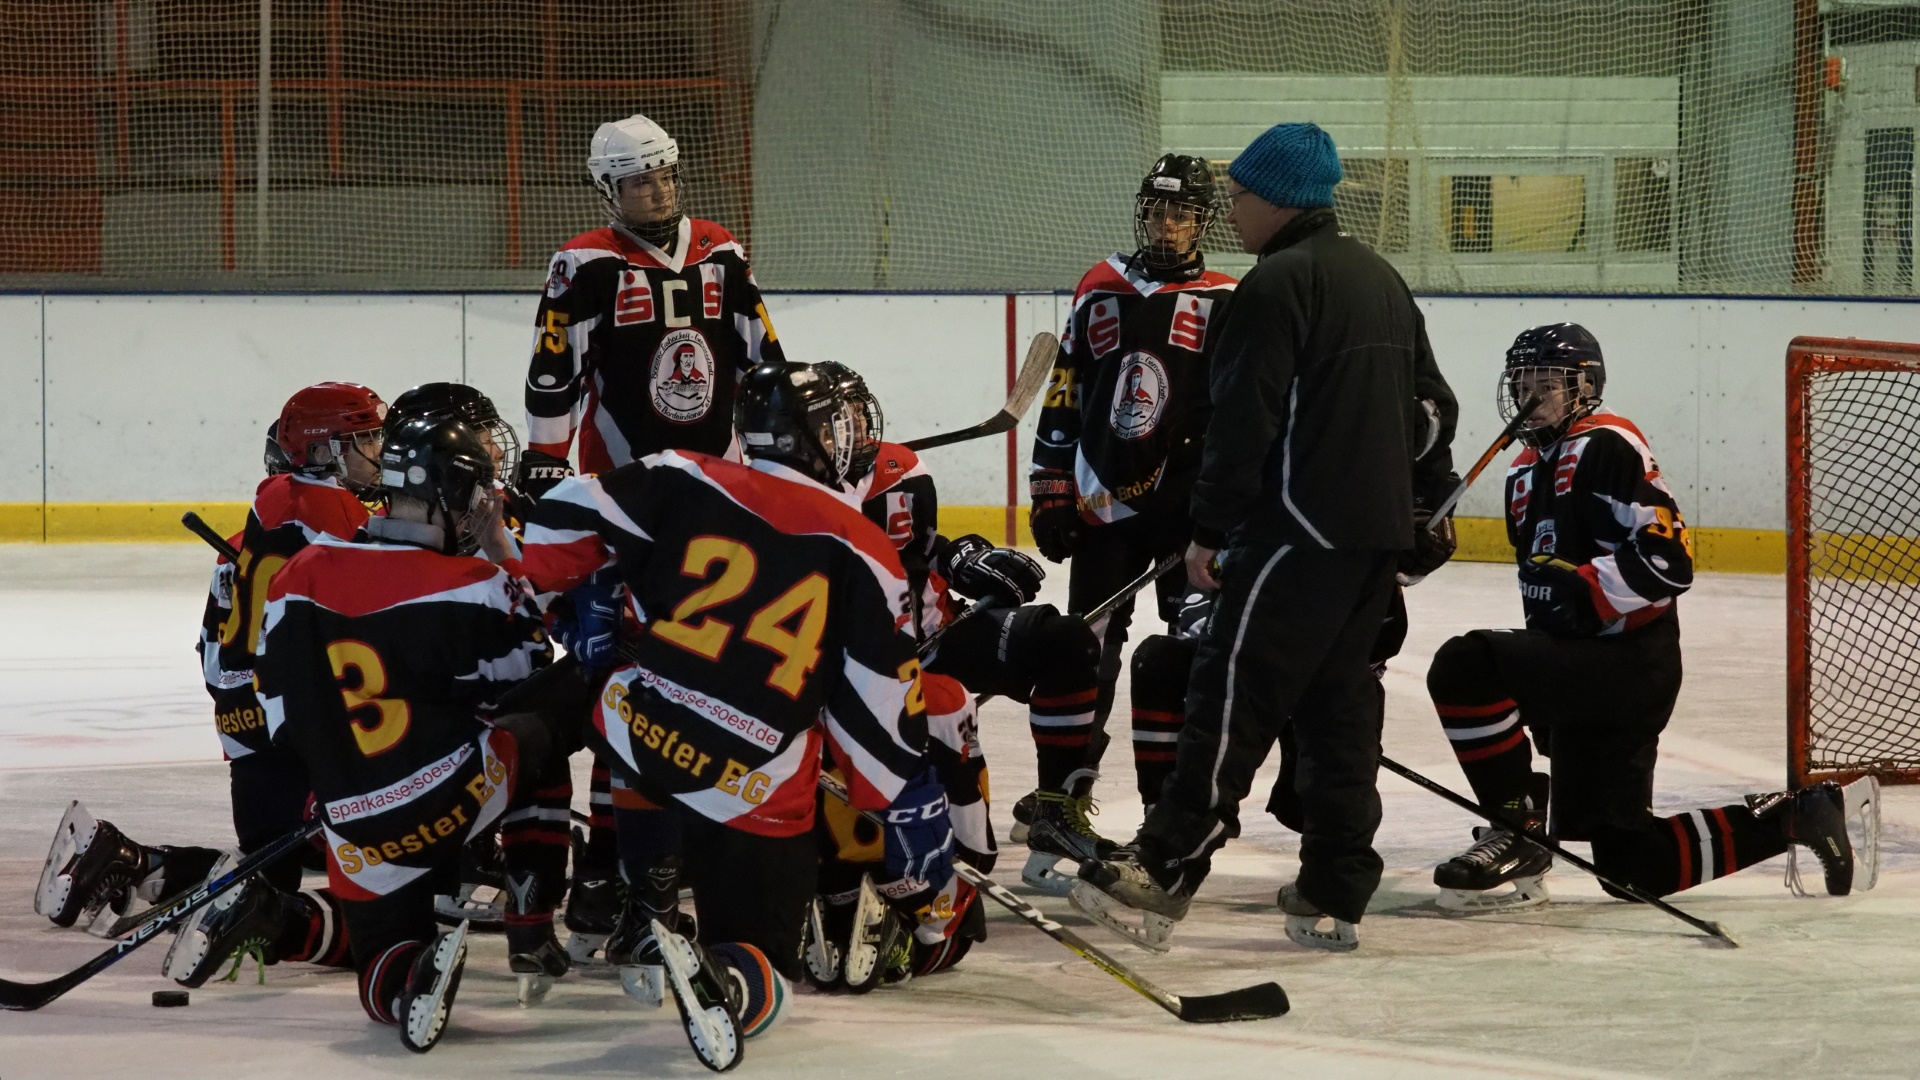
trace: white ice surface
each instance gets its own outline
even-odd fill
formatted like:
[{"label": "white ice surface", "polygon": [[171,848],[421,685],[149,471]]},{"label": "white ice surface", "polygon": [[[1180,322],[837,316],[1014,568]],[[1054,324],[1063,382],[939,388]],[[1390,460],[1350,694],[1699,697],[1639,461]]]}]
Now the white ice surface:
[{"label": "white ice surface", "polygon": [[[1289,991],[1294,1012],[1274,1021],[1205,1027],[1181,1024],[990,904],[991,936],[954,972],[857,999],[796,994],[780,1028],[750,1044],[740,1075],[799,1077],[910,1075],[1160,1077],[1907,1077],[1920,1075],[1920,790],[1889,789],[1880,887],[1845,899],[1790,897],[1777,860],[1677,897],[1686,911],[1725,923],[1745,947],[1725,950],[1658,912],[1609,901],[1580,871],[1561,866],[1548,878],[1556,902],[1529,912],[1453,920],[1435,909],[1430,866],[1465,845],[1470,817],[1384,773],[1385,820],[1378,843],[1389,870],[1351,956],[1308,953],[1285,941],[1271,896],[1294,873],[1296,839],[1260,811],[1275,762],[1268,762],[1243,813],[1247,834],[1225,851],[1168,956],[1141,954],[1082,921],[1061,900],[1038,899],[1043,908],[1174,992],[1210,993],[1274,978]],[[51,831],[70,797],[148,842],[230,843],[225,774],[191,648],[209,561],[197,547],[9,546],[0,572],[0,974],[44,980],[79,964],[104,944],[31,915],[32,891]],[[290,964],[195,991],[189,1009],[150,1008],[164,942],[152,945],[38,1013],[0,1013],[0,1079],[35,1077],[702,1076],[671,1010],[641,1012],[607,979],[567,977],[539,1010],[516,1009],[499,939],[477,939],[447,1036],[433,1054],[417,1057],[360,1012],[351,975]],[[1783,599],[1780,579],[1708,575],[1682,606],[1688,673],[1678,713],[1664,738],[1656,798],[1661,810],[1720,804],[1779,784],[1783,771]],[[1412,636],[1388,675],[1387,752],[1447,784],[1464,787],[1425,698],[1422,676],[1434,646],[1458,629],[1511,623],[1518,615],[1510,571],[1461,563],[1410,592]],[[995,822],[1004,837],[1007,803],[1033,784],[1032,750],[1021,711],[998,702],[984,709],[983,736],[1000,800]],[[1121,700],[1097,825],[1123,839],[1139,821]],[[1017,883],[1022,850],[1003,853],[996,878]]]}]

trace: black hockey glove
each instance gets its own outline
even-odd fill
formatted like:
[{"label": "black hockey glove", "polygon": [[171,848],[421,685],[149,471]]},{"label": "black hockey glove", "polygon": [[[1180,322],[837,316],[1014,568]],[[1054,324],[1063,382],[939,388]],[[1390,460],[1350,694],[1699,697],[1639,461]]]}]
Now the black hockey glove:
[{"label": "black hockey glove", "polygon": [[518,493],[533,501],[543,498],[552,488],[567,477],[574,475],[574,471],[567,460],[537,450],[527,449],[522,454],[511,486]]},{"label": "black hockey glove", "polygon": [[1033,601],[1046,574],[1038,563],[1019,551],[997,547],[978,534],[970,534],[949,542],[935,567],[954,591],[986,607],[1015,607]]},{"label": "black hockey glove", "polygon": [[1414,547],[1400,554],[1395,578],[1402,587],[1414,586],[1449,561],[1457,549],[1457,540],[1452,513],[1441,521],[1438,528],[1433,528],[1430,510],[1415,507],[1414,516]]},{"label": "black hockey glove", "polygon": [[1518,570],[1528,628],[1563,637],[1592,637],[1598,634],[1603,625],[1594,603],[1589,582],[1574,564],[1546,555],[1535,555]]},{"label": "black hockey glove", "polygon": [[930,768],[918,778],[907,783],[883,816],[885,823],[883,860],[891,879],[909,879],[935,885],[944,884],[954,875],[952,862],[955,840],[950,821],[948,798],[934,771]]},{"label": "black hockey glove", "polygon": [[1037,546],[1045,558],[1057,564],[1071,557],[1082,530],[1073,475],[1061,470],[1036,470],[1030,477],[1030,528]]}]

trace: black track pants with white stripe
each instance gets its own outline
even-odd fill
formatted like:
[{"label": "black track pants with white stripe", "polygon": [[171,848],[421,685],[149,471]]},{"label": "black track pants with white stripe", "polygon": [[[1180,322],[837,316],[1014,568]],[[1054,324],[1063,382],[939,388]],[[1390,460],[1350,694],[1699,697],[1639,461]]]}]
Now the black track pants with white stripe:
[{"label": "black track pants with white stripe", "polygon": [[1382,861],[1371,845],[1382,814],[1376,779],[1383,710],[1383,692],[1368,663],[1394,589],[1394,553],[1265,545],[1231,548],[1211,623],[1196,655],[1174,770],[1141,833],[1150,858],[1185,858],[1183,889],[1192,890],[1206,874],[1211,854],[1239,833],[1238,806],[1284,725],[1291,724],[1298,759],[1295,786],[1302,818],[1300,890],[1326,913],[1357,923],[1380,880]]}]

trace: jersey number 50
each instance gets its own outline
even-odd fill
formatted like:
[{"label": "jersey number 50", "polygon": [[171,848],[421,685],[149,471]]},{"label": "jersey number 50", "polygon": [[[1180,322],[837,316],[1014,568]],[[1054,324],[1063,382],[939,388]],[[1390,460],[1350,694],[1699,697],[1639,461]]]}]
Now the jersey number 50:
[{"label": "jersey number 50", "polygon": [[[731,638],[736,626],[704,612],[736,600],[748,590],[757,575],[758,559],[752,549],[737,541],[719,536],[700,536],[689,541],[681,569],[684,575],[705,580],[715,563],[720,565],[719,575],[694,590],[677,605],[669,618],[651,623],[651,634],[710,661],[719,661]],[[829,585],[822,573],[813,572],[752,613],[742,637],[780,657],[765,681],[768,685],[797,701],[805,686],[805,681],[821,660],[820,642],[827,625]]]}]

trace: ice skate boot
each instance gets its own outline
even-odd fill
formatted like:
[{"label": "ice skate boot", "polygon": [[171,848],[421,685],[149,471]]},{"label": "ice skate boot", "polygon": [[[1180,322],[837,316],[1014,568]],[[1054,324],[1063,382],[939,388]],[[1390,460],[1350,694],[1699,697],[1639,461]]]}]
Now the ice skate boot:
[{"label": "ice skate boot", "polygon": [[591,872],[575,879],[569,891],[564,920],[569,933],[566,950],[574,963],[584,965],[595,963],[595,954],[603,949],[614,928],[622,907],[622,884],[612,870]]},{"label": "ice skate boot", "polygon": [[[253,958],[259,966],[258,982],[264,984],[264,967],[280,960],[279,944],[294,923],[305,927],[309,914],[301,897],[284,893],[255,875],[195,912],[177,933],[163,961],[163,974],[188,988],[202,987],[222,965],[232,961],[226,980],[235,982],[246,959]],[[238,856],[229,855],[216,865],[216,872],[224,875],[238,860]]]},{"label": "ice skate boot", "polygon": [[1856,867],[1856,852],[1847,828],[1850,816],[1861,819],[1866,843],[1872,850],[1871,862],[1877,865],[1878,840],[1878,783],[1869,776],[1850,802],[1848,790],[1829,780],[1792,793],[1789,800],[1779,807],[1784,836],[1790,843],[1789,881],[1797,894],[1807,895],[1799,880],[1796,847],[1809,847],[1821,865],[1828,895],[1847,896],[1853,889]]},{"label": "ice skate boot", "polygon": [[1011,812],[1014,822],[1010,829],[1009,838],[1010,843],[1026,844],[1029,835],[1031,823],[1036,815],[1039,791],[1036,789],[1016,801],[1013,805]]},{"label": "ice skate boot", "polygon": [[71,803],[55,833],[35,895],[35,911],[62,927],[73,927],[83,912],[97,911],[110,904],[123,913],[132,898],[133,890],[147,874],[148,851],[127,838],[109,822],[95,819],[78,801]]},{"label": "ice skate boot", "polygon": [[1285,931],[1289,939],[1303,947],[1336,952],[1350,952],[1358,947],[1356,924],[1327,915],[1300,893],[1296,883],[1290,882],[1279,890],[1277,902],[1285,917]]},{"label": "ice skate boot", "polygon": [[520,872],[507,875],[505,930],[510,969],[518,978],[518,1002],[521,1007],[531,1007],[541,1002],[551,990],[554,980],[566,974],[572,965],[567,951],[560,946],[554,929],[552,907],[542,896],[538,876],[530,872]]},{"label": "ice skate boot", "polygon": [[467,925],[463,924],[440,934],[424,948],[414,960],[406,986],[397,1003],[398,1030],[401,1041],[413,1052],[424,1053],[435,1047],[443,1034],[460,982],[466,956]]},{"label": "ice skate boot", "polygon": [[626,887],[624,903],[605,945],[605,961],[618,969],[624,991],[638,1003],[658,1009],[664,1002],[666,979],[659,947],[650,928],[655,920],[686,937],[694,936],[693,919],[678,910],[678,858],[666,858],[643,873],[639,885]]},{"label": "ice skate boot", "polygon": [[467,922],[470,933],[498,933],[504,930],[505,902],[505,876],[497,828],[491,828],[462,848],[459,882],[454,893],[435,895],[435,919],[449,928]]},{"label": "ice skate boot", "polygon": [[1083,862],[1079,870],[1080,879],[1067,896],[1075,909],[1135,946],[1156,953],[1167,953],[1174,925],[1185,917],[1192,899],[1177,879],[1170,889],[1154,876],[1136,845],[1119,846],[1108,859]]},{"label": "ice skate boot", "polygon": [[[1482,826],[1474,828],[1475,843],[1468,849],[1436,867],[1432,878],[1441,891],[1436,902],[1445,913],[1470,914],[1522,909],[1547,903],[1550,899],[1543,876],[1553,865],[1552,855],[1542,847],[1526,841],[1510,829]],[[1496,892],[1509,883],[1512,889]]]},{"label": "ice skate boot", "polygon": [[1098,835],[1089,822],[1088,815],[1093,808],[1090,790],[1097,775],[1088,770],[1078,770],[1068,777],[1065,792],[1039,790],[1033,793],[1035,805],[1026,840],[1030,853],[1021,875],[1024,884],[1055,897],[1068,895],[1076,879],[1057,870],[1056,865],[1063,860],[1078,864],[1108,858],[1119,845]]},{"label": "ice skate boot", "polygon": [[739,1015],[739,988],[722,965],[704,947],[667,929],[659,920],[652,921],[648,926],[658,946],[667,982],[672,989],[691,1047],[703,1065],[719,1073],[735,1068],[745,1054]]}]

